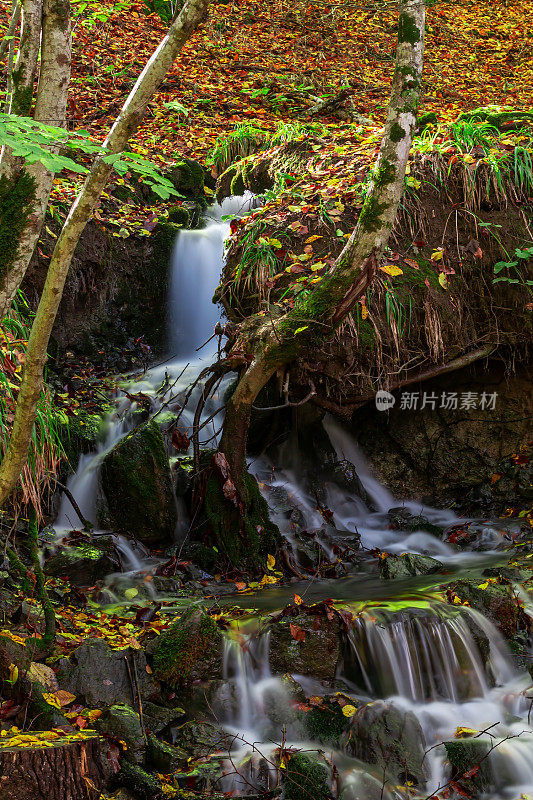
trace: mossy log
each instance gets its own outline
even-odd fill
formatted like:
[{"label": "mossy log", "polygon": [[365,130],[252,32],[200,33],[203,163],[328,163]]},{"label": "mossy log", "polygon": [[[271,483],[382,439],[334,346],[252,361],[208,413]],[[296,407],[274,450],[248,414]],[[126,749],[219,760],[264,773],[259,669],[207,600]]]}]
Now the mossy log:
[{"label": "mossy log", "polygon": [[100,739],[94,736],[74,741],[58,741],[45,747],[41,746],[32,747],[8,746],[0,747],[0,797],[4,800],[98,800],[105,782],[105,772],[100,755]]}]

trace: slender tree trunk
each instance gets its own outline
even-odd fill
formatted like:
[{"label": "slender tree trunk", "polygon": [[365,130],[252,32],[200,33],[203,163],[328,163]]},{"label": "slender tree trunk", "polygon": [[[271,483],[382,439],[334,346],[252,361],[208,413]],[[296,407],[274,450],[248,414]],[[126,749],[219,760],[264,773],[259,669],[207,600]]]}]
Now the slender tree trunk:
[{"label": "slender tree trunk", "polygon": [[[36,121],[64,128],[70,78],[71,62],[71,20],[69,0],[44,0],[39,80],[34,115]],[[16,257],[3,277],[3,284],[0,282],[0,320],[5,316],[22,282],[40,235],[55,175],[38,162],[22,168],[34,179],[34,190],[33,211],[20,238]]]},{"label": "slender tree trunk", "polygon": [[[246,368],[228,405],[220,448],[229,463],[235,485],[242,486],[246,451],[246,438],[252,405],[259,392],[275,371],[284,367],[307,349],[317,344],[340,324],[366,290],[377,271],[380,257],[389,238],[405,188],[405,173],[415,125],[421,87],[425,17],[425,4],[419,0],[400,0],[397,54],[389,108],[378,159],[372,173],[369,190],[357,224],[347,244],[330,271],[308,298],[296,304],[292,310],[272,323],[258,320],[254,332],[254,349],[251,364]],[[249,352],[250,345],[245,334],[234,345],[235,350]],[[246,331],[253,329],[247,320]]]},{"label": "slender tree trunk", "polygon": [[[6,454],[0,466],[0,508],[16,485],[27,457],[41,390],[44,366],[47,356],[47,348],[73,254],[80,237],[112,171],[112,167],[100,155],[95,161],[82,189],[71,208],[53,252],[41,298],[33,324],[28,344],[23,377],[17,403],[13,428]],[[109,154],[119,154],[142,121],[148,103],[164,78],[182,47],[188,40],[207,13],[210,0],[187,0],[179,15],[172,23],[169,31],[147,63],[125,103],[104,144]]]}]

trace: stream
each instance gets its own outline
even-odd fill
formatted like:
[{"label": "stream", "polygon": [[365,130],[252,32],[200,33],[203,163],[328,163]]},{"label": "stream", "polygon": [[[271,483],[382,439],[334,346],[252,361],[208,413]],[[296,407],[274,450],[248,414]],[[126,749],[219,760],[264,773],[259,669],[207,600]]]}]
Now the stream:
[{"label": "stream", "polygon": [[[231,737],[230,754],[222,763],[218,788],[235,796],[255,795],[278,787],[283,749],[315,753],[324,761],[330,795],[345,800],[390,800],[409,797],[428,798],[446,788],[451,774],[444,742],[453,740],[458,725],[482,732],[475,741],[483,748],[480,795],[491,800],[513,800],[533,794],[533,730],[529,723],[530,700],[526,692],[532,681],[492,622],[472,608],[451,606],[430,596],[452,574],[480,577],[486,567],[507,561],[501,550],[501,534],[496,523],[470,521],[477,535],[475,548],[458,550],[426,530],[404,530],[387,525],[391,508],[406,518],[423,517],[432,525],[447,529],[465,522],[450,509],[434,509],[406,499],[396,498],[377,481],[354,440],[331,416],[326,416],[323,426],[339,460],[354,466],[363,491],[356,493],[328,478],[322,503],[332,514],[326,524],[306,471],[290,442],[281,447],[275,460],[262,455],[249,463],[283,536],[293,564],[303,568],[309,558],[310,540],[331,561],[350,544],[356,556],[352,570],[331,579],[310,579],[266,588],[258,595],[233,595],[223,601],[255,612],[238,634],[226,635],[223,657],[223,679],[213,702],[213,714]],[[174,250],[169,293],[170,343],[173,356],[126,387],[130,395],[145,394],[162,414],[179,406],[191,384],[216,355],[216,339],[197,351],[211,336],[220,313],[210,300],[219,281],[229,223],[222,217],[241,214],[253,207],[254,197],[230,198],[207,212],[204,229],[180,232]],[[271,617],[293,601],[298,594],[306,605],[331,597],[356,614],[352,628],[341,632],[342,645],[333,680],[294,671],[291,679],[275,670]],[[96,525],[99,469],[104,457],[135,424],[136,403],[120,392],[97,452],[82,456],[67,485],[85,517]],[[315,696],[334,698],[341,691],[357,709],[338,741],[312,736],[298,708]],[[399,730],[390,722],[391,736],[396,729],[407,754],[403,768],[391,783],[367,756],[376,715],[385,711],[402,719]],[[440,566],[434,573],[383,582],[367,565],[375,558],[374,549],[396,555],[411,553],[435,558]],[[150,573],[163,559],[151,556],[144,547],[114,533],[122,571],[106,579],[110,593],[119,582]],[[206,404],[202,419],[212,418],[202,431],[201,442],[215,441],[222,421],[222,399],[227,381]],[[65,494],[54,526],[59,541],[80,524]],[[194,389],[181,418],[181,427],[190,429],[201,387]],[[182,513],[176,540],[183,540],[188,527]],[[363,603],[372,600],[376,606],[366,609]]]}]

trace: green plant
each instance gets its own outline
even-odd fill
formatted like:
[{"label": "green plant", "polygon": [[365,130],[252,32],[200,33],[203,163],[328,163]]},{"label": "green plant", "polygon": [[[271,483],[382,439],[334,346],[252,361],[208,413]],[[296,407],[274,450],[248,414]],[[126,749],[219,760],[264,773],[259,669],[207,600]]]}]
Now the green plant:
[{"label": "green plant", "polygon": [[[53,483],[63,452],[59,433],[60,425],[68,422],[68,417],[54,405],[51,393],[45,382],[37,408],[35,424],[33,430],[28,459],[19,481],[20,493],[15,503],[15,510],[19,510],[17,503],[24,507],[33,506],[40,516],[43,496]],[[27,343],[34,315],[20,292],[17,300],[0,326],[0,456],[5,453],[9,439],[25,356]]]},{"label": "green plant", "polygon": [[495,140],[499,138],[500,134],[499,130],[493,125],[486,122],[477,122],[469,120],[459,120],[452,124],[450,128],[452,140],[462,152],[469,152],[476,146],[480,147],[487,153],[494,146]]},{"label": "green plant", "polygon": [[[525,266],[526,262],[533,259],[533,246],[523,249],[515,248],[515,260],[506,262],[502,261],[498,262],[494,265],[494,274],[499,276],[493,279],[493,283],[504,282],[510,284],[519,284],[527,287],[530,292],[529,287],[533,286],[533,280],[524,279],[519,266]],[[508,272],[504,275],[499,275],[504,270]],[[511,277],[514,272],[519,277]]]},{"label": "green plant", "polygon": [[253,125],[245,123],[239,123],[234,130],[228,134],[222,135],[218,137],[213,148],[210,153],[207,160],[207,164],[214,164],[218,170],[224,170],[233,162],[249,155],[266,146],[267,142],[267,138],[264,130]]}]

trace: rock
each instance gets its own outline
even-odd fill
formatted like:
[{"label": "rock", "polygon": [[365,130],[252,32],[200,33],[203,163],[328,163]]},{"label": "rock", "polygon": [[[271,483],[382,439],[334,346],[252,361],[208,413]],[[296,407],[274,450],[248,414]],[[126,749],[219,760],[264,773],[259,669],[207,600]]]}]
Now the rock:
[{"label": "rock", "polygon": [[153,678],[146,673],[147,661],[143,650],[114,651],[102,639],[89,639],[81,645],[67,658],[61,659],[58,663],[58,679],[61,687],[84,699],[89,707],[122,703],[128,704],[133,702],[131,681],[126,662],[135,663],[139,691],[144,700],[157,696],[158,690]]},{"label": "rock", "polygon": [[157,424],[152,421],[126,436],[107,454],[102,463],[100,478],[101,489],[105,500],[105,508],[100,509],[99,523],[119,533],[131,536],[148,545],[171,543],[177,522],[177,513],[169,465],[162,434]]},{"label": "rock", "polygon": [[387,780],[397,784],[404,784],[409,780],[418,786],[423,786],[428,777],[428,768],[424,759],[424,739],[422,730],[416,716],[410,711],[406,712],[385,701],[374,701],[363,708],[351,719],[349,728],[343,736],[341,743],[349,754],[369,764],[377,766],[383,773]]},{"label": "rock", "polygon": [[316,707],[312,707],[311,710],[302,712],[301,716],[301,720],[310,741],[317,742],[331,746],[338,747],[341,738],[345,730],[349,724],[349,720],[342,712],[342,708],[336,700],[325,698],[322,704]]},{"label": "rock", "polygon": [[[444,743],[446,754],[454,773],[453,778],[464,788],[465,796],[476,797],[492,788],[493,783],[492,772],[487,754],[491,747],[491,742],[481,737],[474,738],[461,738],[450,741]],[[472,776],[462,777],[467,773],[479,764],[479,768]]]},{"label": "rock", "polygon": [[165,742],[160,741],[153,734],[149,734],[146,755],[146,762],[149,767],[160,773],[167,774],[174,772],[183,764],[187,762],[188,757],[185,752]]},{"label": "rock", "polygon": [[121,769],[117,777],[117,781],[133,792],[135,797],[141,800],[159,800],[164,797],[162,785],[156,776],[145,771],[138,766],[131,763],[124,759],[121,759]]},{"label": "rock", "polygon": [[413,515],[405,507],[391,508],[388,513],[389,522],[392,529],[397,529],[408,532],[414,532],[423,531],[441,538],[443,531],[442,527],[432,524],[424,515]]},{"label": "rock", "polygon": [[343,783],[344,784],[339,796],[339,800],[395,800],[399,795],[393,794],[388,788],[384,787],[383,782],[369,773],[362,770],[351,770],[347,778]]},{"label": "rock", "polygon": [[169,708],[157,705],[148,701],[143,701],[143,717],[146,730],[156,735],[160,734],[167,728],[178,721],[185,716],[185,711],[181,708]]},{"label": "rock", "polygon": [[200,758],[211,754],[216,751],[229,752],[229,750],[234,743],[234,736],[228,733],[219,725],[215,723],[206,721],[190,721],[179,727],[176,731],[176,735],[175,744],[194,757]]},{"label": "rock", "polygon": [[97,731],[122,741],[127,745],[124,757],[133,763],[139,765],[143,764],[147,744],[144,737],[139,714],[126,704],[115,704],[104,711],[100,718],[93,724]]},{"label": "rock", "polygon": [[332,767],[321,754],[312,752],[299,752],[292,755],[289,760],[286,769],[282,771],[283,795],[285,800],[308,800],[312,798],[316,800],[332,800],[333,796],[332,789],[333,784],[332,775]]},{"label": "rock", "polygon": [[388,555],[380,561],[380,577],[384,579],[395,579],[406,578],[414,576],[432,574],[444,569],[444,565],[439,561],[429,556],[406,553],[399,555]]},{"label": "rock", "polygon": [[82,544],[74,546],[59,547],[55,553],[45,562],[44,568],[45,574],[54,577],[67,577],[70,583],[79,586],[89,586],[104,578],[108,574],[116,572],[119,567],[118,560],[102,550],[91,544]]},{"label": "rock", "polygon": [[167,175],[176,190],[181,194],[191,199],[196,199],[200,197],[204,198],[204,169],[198,162],[192,159],[184,157],[180,157],[175,166],[169,171]]},{"label": "rock", "polygon": [[215,622],[197,606],[190,606],[170,628],[159,636],[153,655],[153,670],[156,678],[176,688],[190,681],[222,677],[222,634]]},{"label": "rock", "polygon": [[[302,614],[296,617],[282,617],[271,624],[270,657],[270,666],[274,673],[291,673],[307,675],[322,680],[332,681],[335,677],[336,667],[340,652],[340,624],[336,615],[330,622],[325,615],[310,615]],[[298,641],[293,637],[293,632],[299,633],[296,629],[301,629],[305,634],[305,640]]]},{"label": "rock", "polygon": [[511,638],[516,635],[518,630],[528,625],[524,613],[512,591],[511,586],[487,582],[489,580],[461,580],[447,587],[449,591],[456,594],[463,601],[467,601],[471,607],[479,611],[493,622],[505,638]]}]

